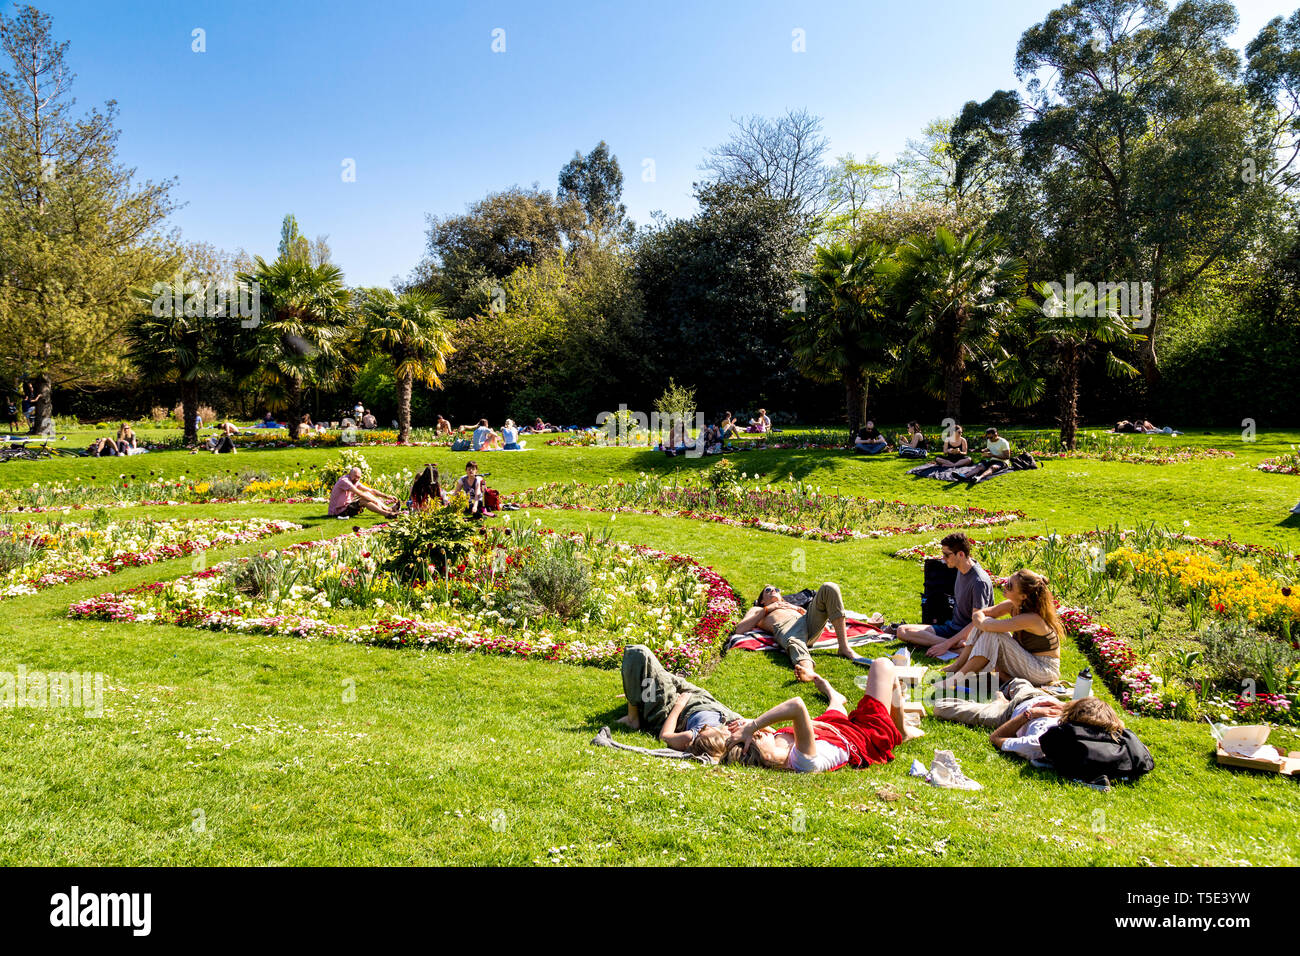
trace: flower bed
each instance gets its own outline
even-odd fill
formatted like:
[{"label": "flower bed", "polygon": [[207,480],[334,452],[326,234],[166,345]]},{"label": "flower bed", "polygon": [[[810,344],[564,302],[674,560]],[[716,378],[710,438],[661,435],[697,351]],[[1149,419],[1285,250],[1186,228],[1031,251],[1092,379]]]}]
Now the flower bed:
[{"label": "flower bed", "polygon": [[[464,560],[428,582],[401,580],[388,570],[383,528],[372,528],[322,542],[306,542],[258,558],[233,561],[162,584],[148,585],[75,603],[69,616],[107,620],[167,623],[223,631],[331,639],[382,646],[465,650],[609,667],[617,666],[626,644],[647,643],[670,669],[683,674],[700,674],[714,658],[740,610],[733,592],[720,574],[690,558],[653,549],[534,529],[496,529],[476,538]],[[549,612],[529,613],[527,599],[519,599],[520,584],[542,556],[564,560],[566,555],[584,565],[591,577],[591,599],[580,616],[565,618]]]},{"label": "flower bed", "polygon": [[1147,436],[1143,442],[1140,437],[1093,432],[1081,432],[1076,436],[1076,449],[1068,449],[1063,446],[1058,436],[1008,433],[1004,435],[1011,443],[1015,452],[1030,452],[1037,458],[1058,460],[1087,459],[1150,465],[1166,465],[1201,460],[1235,457],[1235,453],[1229,450],[1191,445],[1163,445],[1153,440],[1156,436]]},{"label": "flower bed", "polygon": [[42,589],[75,581],[105,576],[130,568],[251,541],[289,531],[301,530],[301,525],[286,521],[257,519],[222,521],[159,521],[143,519],[119,523],[109,522],[100,527],[72,522],[30,523],[0,527],[0,548],[10,569],[0,574],[0,599],[33,594]]},{"label": "flower bed", "polygon": [[1300,474],[1300,452],[1292,451],[1292,452],[1265,460],[1256,465],[1256,469],[1269,473],[1276,474],[1295,475]]},{"label": "flower bed", "polygon": [[822,541],[835,542],[959,528],[970,528],[1004,524],[1025,517],[1021,511],[990,511],[975,507],[912,504],[842,495],[823,495],[820,489],[794,482],[779,488],[726,484],[718,487],[643,475],[639,481],[589,485],[557,482],[512,494],[509,500],[520,507],[644,514],[662,517],[678,517]]}]

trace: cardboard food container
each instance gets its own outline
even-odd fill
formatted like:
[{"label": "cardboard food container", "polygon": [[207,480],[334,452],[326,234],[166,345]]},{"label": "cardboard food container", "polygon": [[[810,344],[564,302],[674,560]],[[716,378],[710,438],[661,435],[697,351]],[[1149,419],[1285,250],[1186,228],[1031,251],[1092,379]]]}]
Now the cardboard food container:
[{"label": "cardboard food container", "polygon": [[1216,760],[1218,764],[1294,776],[1300,773],[1300,751],[1294,751],[1284,755],[1267,745],[1270,728],[1266,725],[1254,725],[1232,726],[1216,725]]}]

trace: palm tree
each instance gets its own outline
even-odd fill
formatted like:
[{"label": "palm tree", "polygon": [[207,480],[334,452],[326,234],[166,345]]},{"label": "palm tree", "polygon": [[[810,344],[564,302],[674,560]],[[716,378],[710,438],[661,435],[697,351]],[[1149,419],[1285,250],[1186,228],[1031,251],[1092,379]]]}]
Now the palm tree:
[{"label": "palm tree", "polygon": [[221,367],[214,350],[212,319],[204,314],[202,309],[187,314],[181,304],[187,294],[185,282],[171,287],[171,306],[157,308],[158,298],[154,291],[134,290],[137,309],[128,317],[126,332],[129,356],[147,383],[177,382],[180,386],[185,443],[197,444],[196,414],[198,409],[200,384],[215,378]]},{"label": "palm tree", "polygon": [[[1040,347],[1047,352],[1047,360],[1058,374],[1057,397],[1061,444],[1072,451],[1077,443],[1079,379],[1082,367],[1102,347],[1108,374],[1113,377],[1136,377],[1140,370],[1115,354],[1111,347],[1120,344],[1142,342],[1146,337],[1133,332],[1129,317],[1121,316],[1109,302],[1093,302],[1090,294],[1085,293],[1073,302],[1054,302],[1049,299],[1038,322],[1030,348]],[[1025,361],[1016,356],[1005,364],[1005,371],[1015,382],[1010,396],[1013,404],[1028,405],[1040,400],[1046,391],[1045,379],[1028,374]],[[1046,299],[1049,294],[1048,287],[1041,285],[1035,288]]]},{"label": "palm tree", "polygon": [[254,381],[265,389],[270,407],[287,410],[291,421],[299,419],[304,392],[307,387],[329,385],[340,377],[345,363],[338,345],[346,330],[350,295],[339,268],[327,263],[316,266],[296,259],[281,259],[269,264],[257,256],[252,271],[237,277],[254,285],[259,294],[260,309],[247,357],[255,363]]},{"label": "palm tree", "polygon": [[947,416],[959,422],[963,389],[973,365],[994,373],[1006,355],[999,342],[999,334],[1006,322],[1035,308],[1033,301],[1026,296],[1025,263],[1005,253],[1002,238],[977,229],[960,238],[940,226],[930,238],[917,237],[901,245],[894,260],[883,262],[881,268],[898,308],[904,312],[911,334],[902,354],[904,367],[914,367],[923,360],[937,364]]},{"label": "palm tree", "polygon": [[806,291],[805,311],[786,310],[792,323],[787,340],[802,374],[816,382],[843,382],[850,434],[856,433],[865,418],[870,379],[882,377],[889,369],[886,305],[882,297],[878,267],[890,254],[888,247],[862,239],[856,242],[836,241],[815,249],[812,270],[795,275]]},{"label": "palm tree", "polygon": [[380,350],[393,360],[396,375],[399,430],[399,443],[409,441],[411,422],[411,403],[413,384],[417,381],[434,388],[441,388],[441,375],[446,372],[446,358],[452,352],[451,333],[454,323],[447,316],[438,296],[419,290],[407,291],[399,297],[389,290],[376,288],[363,291],[361,308],[365,336]]}]

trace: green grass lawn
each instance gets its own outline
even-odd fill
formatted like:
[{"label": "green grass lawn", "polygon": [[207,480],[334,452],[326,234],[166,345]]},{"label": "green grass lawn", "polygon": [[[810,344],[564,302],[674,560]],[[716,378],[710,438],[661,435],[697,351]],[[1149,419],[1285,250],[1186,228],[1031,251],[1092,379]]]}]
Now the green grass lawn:
[{"label": "green grass lawn", "polygon": [[[167,626],[69,622],[70,601],[189,572],[185,558],[0,603],[0,670],[89,671],[108,675],[103,718],[66,710],[0,709],[0,864],[804,863],[871,864],[1300,864],[1298,781],[1215,767],[1206,726],[1133,717],[1129,723],[1156,756],[1156,770],[1138,785],[1104,794],[1060,780],[993,751],[982,732],[926,718],[926,737],[900,748],[890,766],[812,776],[654,761],[589,746],[592,735],[624,710],[617,672],[537,662],[204,632]],[[967,489],[904,476],[912,462],[823,451],[749,451],[734,457],[739,468],[775,479],[791,473],[831,490],[906,500],[1022,509],[1029,519],[983,532],[991,536],[1157,521],[1195,533],[1293,549],[1300,543],[1300,523],[1287,512],[1300,498],[1300,478],[1259,473],[1253,464],[1289,449],[1300,434],[1271,432],[1244,443],[1238,433],[1196,433],[1156,443],[1213,445],[1235,451],[1238,458],[1158,466],[1071,460]],[[623,514],[609,525],[616,537],[691,555],[723,572],[746,601],[769,581],[793,588],[836,579],[853,609],[916,619],[921,568],[889,556],[934,534],[829,544],[695,522]],[[334,457],[331,450],[283,450],[224,456],[167,452],[122,459],[60,459],[0,464],[0,487],[254,468],[282,476]],[[713,463],[628,450],[538,448],[530,452],[477,455],[490,484],[507,492],[562,478],[596,481]],[[747,715],[811,688],[795,684],[785,658],[735,652],[703,682],[720,698]],[[325,519],[322,506],[231,505],[136,509],[123,514],[163,517],[285,517],[307,529],[220,553],[252,554],[297,539],[338,533],[355,523]],[[936,748],[951,749],[984,791],[938,791],[905,774],[913,756],[927,764]],[[364,448],[377,471],[434,462],[456,472],[468,456],[440,449]],[[536,512],[531,516],[560,529],[610,523],[603,514]],[[820,654],[818,668],[848,694],[859,668]],[[1084,658],[1068,646],[1061,671],[1072,675]],[[645,736],[620,732],[620,740],[649,744]],[[1296,734],[1274,734],[1295,748]]]}]

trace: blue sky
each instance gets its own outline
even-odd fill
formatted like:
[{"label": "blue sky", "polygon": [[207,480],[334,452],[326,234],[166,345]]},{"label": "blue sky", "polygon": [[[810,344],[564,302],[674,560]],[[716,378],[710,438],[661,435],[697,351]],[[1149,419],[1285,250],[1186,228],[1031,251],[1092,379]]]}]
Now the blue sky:
[{"label": "blue sky", "polygon": [[[641,224],[653,209],[684,216],[694,211],[691,187],[707,149],[729,136],[732,117],[804,107],[823,117],[832,152],[891,157],[930,120],[1013,84],[1012,58],[1019,35],[1059,3],[1048,0],[897,2],[832,0],[811,4],[759,0],[461,3],[409,0],[228,0],[204,3],[173,0],[48,0],[35,4],[53,17],[56,37],[69,41],[79,107],[118,100],[121,157],[144,178],[178,177],[175,199],[187,204],[172,217],[186,238],[273,256],[283,215],[293,211],[307,235],[328,234],[335,260],[353,284],[385,284],[417,263],[424,248],[425,213],[454,214],[488,191],[536,182],[553,191],[559,169],[573,154],[606,139],[623,166],[628,213]],[[1267,0],[1240,0],[1240,48],[1272,17],[1296,8]],[[194,29],[205,30],[206,53],[192,51]],[[355,160],[356,182],[343,182],[342,163]],[[505,52],[493,53],[493,30],[504,30]],[[792,50],[795,29],[804,31],[805,53]],[[654,160],[654,182],[642,181],[645,159]]]}]

